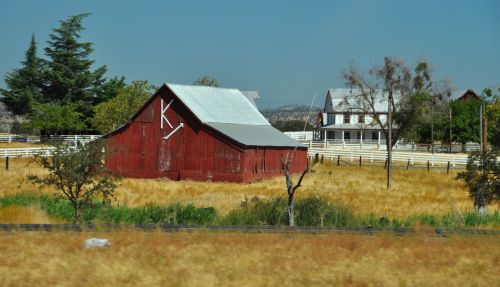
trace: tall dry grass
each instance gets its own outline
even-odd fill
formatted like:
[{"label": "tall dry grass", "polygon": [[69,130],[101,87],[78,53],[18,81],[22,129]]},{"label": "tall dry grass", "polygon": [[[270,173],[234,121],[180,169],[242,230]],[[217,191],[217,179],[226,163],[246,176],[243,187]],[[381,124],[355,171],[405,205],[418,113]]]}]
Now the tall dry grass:
[{"label": "tall dry grass", "polygon": [[[337,166],[329,164],[313,166],[313,171],[305,176],[302,187],[295,193],[298,198],[311,195],[319,195],[334,201],[340,201],[350,206],[359,214],[374,213],[379,216],[396,217],[404,217],[421,214],[438,215],[454,212],[472,211],[472,203],[463,184],[454,179],[456,171],[446,175],[446,170],[433,170],[429,173],[425,170],[394,170],[393,187],[389,192],[385,187],[385,170],[380,167]],[[225,214],[245,200],[256,196],[260,198],[269,198],[286,195],[284,177],[277,178],[246,184],[184,181],[177,182],[164,179],[118,179],[119,188],[116,193],[117,204],[132,207],[142,206],[148,203],[167,204],[179,202],[193,204],[197,206],[211,206],[216,208],[221,214]],[[25,179],[29,173],[41,174],[45,171],[27,159],[17,158],[11,160],[10,171],[0,170],[0,196],[18,192],[35,192],[39,189]]]},{"label": "tall dry grass", "polygon": [[[157,232],[76,233],[66,232],[44,233],[40,232],[0,233],[0,286],[262,286],[497,286],[500,281],[500,259],[499,238],[492,236],[462,236],[440,237],[423,234],[411,236],[375,235],[371,236],[359,235],[250,234],[234,233],[200,232],[166,234]],[[98,251],[83,249],[83,241],[94,236],[108,238],[112,245]]]},{"label": "tall dry grass", "polygon": [[[355,212],[364,213],[373,212],[381,216],[398,217],[425,213],[435,215],[472,210],[472,205],[465,187],[459,182],[454,179],[456,172],[446,174],[446,171],[404,170],[395,170],[393,178],[393,187],[390,191],[386,190],[385,169],[378,167],[358,167],[323,165],[316,165],[313,173],[307,174],[303,182],[303,186],[295,193],[298,198],[310,195],[317,195],[325,197],[333,201],[341,201],[354,208]],[[131,206],[143,205],[150,202],[159,203],[170,203],[180,201],[192,203],[199,206],[215,206],[220,212],[225,213],[239,205],[246,198],[250,199],[255,196],[262,198],[269,198],[279,196],[286,196],[284,178],[278,177],[273,179],[247,184],[193,182],[189,181],[177,182],[165,180],[124,179],[119,182],[120,188],[117,194],[120,203]]]}]

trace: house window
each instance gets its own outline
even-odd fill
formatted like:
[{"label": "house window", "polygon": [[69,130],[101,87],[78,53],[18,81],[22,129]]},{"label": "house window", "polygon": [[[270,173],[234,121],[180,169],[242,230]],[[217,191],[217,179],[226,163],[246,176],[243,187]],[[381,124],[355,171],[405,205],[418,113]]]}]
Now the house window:
[{"label": "house window", "polygon": [[344,140],[350,140],[350,131],[346,131],[345,133],[344,131]]},{"label": "house window", "polygon": [[333,131],[327,131],[327,139],[334,139],[335,137],[335,132]]},{"label": "house window", "polygon": [[350,114],[346,113],[345,115],[344,113],[344,124],[349,124],[350,122]]},{"label": "house window", "polygon": [[334,114],[330,114],[330,112],[327,116],[327,124],[335,124],[335,116]]},{"label": "house window", "polygon": [[363,124],[365,123],[365,115],[363,114],[359,114],[358,117],[358,123]]}]

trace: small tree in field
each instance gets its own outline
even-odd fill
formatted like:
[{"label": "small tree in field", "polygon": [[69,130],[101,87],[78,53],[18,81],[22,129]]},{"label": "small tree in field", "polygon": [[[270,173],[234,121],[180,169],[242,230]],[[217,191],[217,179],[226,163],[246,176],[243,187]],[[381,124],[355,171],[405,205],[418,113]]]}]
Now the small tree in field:
[{"label": "small tree in field", "polygon": [[36,156],[35,160],[49,173],[45,175],[29,175],[28,179],[41,186],[54,186],[61,197],[67,199],[70,203],[74,210],[74,223],[81,223],[81,215],[84,209],[91,207],[94,200],[99,199],[109,203],[117,186],[113,182],[109,173],[103,163],[105,156],[105,144],[104,140],[98,140],[84,146],[80,146],[75,149],[69,149],[66,144],[61,142],[55,143],[50,157],[44,156]]},{"label": "small tree in field", "polygon": [[476,211],[480,213],[485,213],[487,205],[493,202],[500,201],[500,163],[497,158],[499,154],[498,151],[476,151],[469,154],[466,171],[460,172],[456,178],[464,181],[468,188],[470,197],[473,201]]},{"label": "small tree in field", "polygon": [[284,173],[288,196],[288,210],[289,226],[295,226],[294,213],[294,194],[297,188],[299,188],[304,177],[307,171],[307,167],[303,172],[300,177],[296,185],[294,186],[292,179],[289,173],[289,169],[293,159],[293,155],[285,160],[281,158],[281,163]]}]

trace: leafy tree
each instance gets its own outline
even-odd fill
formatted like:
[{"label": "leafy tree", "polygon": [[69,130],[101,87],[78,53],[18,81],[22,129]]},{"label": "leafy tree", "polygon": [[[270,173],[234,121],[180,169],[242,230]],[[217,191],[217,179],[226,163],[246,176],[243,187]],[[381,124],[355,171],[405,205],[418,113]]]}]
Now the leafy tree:
[{"label": "leafy tree", "polygon": [[[359,112],[362,112],[372,117],[385,135],[388,154],[387,177],[387,188],[389,189],[391,185],[392,164],[391,166],[392,149],[399,139],[400,139],[411,130],[415,123],[415,119],[419,117],[422,107],[425,103],[429,95],[438,94],[433,88],[433,82],[431,76],[430,68],[427,62],[423,61],[417,64],[413,72],[400,60],[392,58],[386,57],[382,66],[375,66],[369,70],[368,76],[363,76],[353,64],[343,75],[347,86],[356,90],[356,105],[351,106],[350,108]],[[380,103],[385,103],[388,108],[387,120],[383,121],[377,108]],[[350,103],[346,100],[348,107]]]},{"label": "leafy tree", "polygon": [[81,215],[84,209],[92,206],[94,200],[100,199],[104,202],[109,203],[116,187],[109,173],[103,164],[105,157],[105,141],[101,139],[75,149],[70,149],[62,142],[56,143],[51,153],[51,157],[43,156],[36,156],[35,160],[45,169],[49,172],[45,175],[29,175],[28,179],[41,186],[54,186],[58,192],[59,196],[69,201],[74,210],[74,223],[81,223]]},{"label": "leafy tree", "polygon": [[88,58],[93,50],[93,43],[87,42],[78,42],[84,29],[82,25],[82,20],[91,14],[80,14],[59,22],[61,27],[53,29],[53,33],[49,35],[48,47],[44,50],[50,60],[46,61],[47,69],[44,75],[44,81],[46,82],[43,87],[44,102],[51,102],[64,105],[69,104],[76,104],[78,112],[82,114],[84,119],[90,119],[93,115],[93,106],[102,101],[102,95],[98,93],[105,80],[103,76],[107,70],[106,66],[99,67],[92,72],[91,67],[94,62]]},{"label": "leafy tree", "polygon": [[47,103],[43,104],[35,104],[32,112],[29,117],[29,121],[26,126],[31,129],[35,129],[43,131],[49,131],[53,133],[59,134],[67,132],[81,131],[86,130],[86,127],[81,120],[82,114],[77,111],[77,106],[69,104],[65,105]]},{"label": "leafy tree", "polygon": [[479,113],[481,102],[481,100],[471,98],[466,100],[462,101],[457,100],[450,103],[450,107],[452,112],[452,123],[453,141],[464,144],[468,142],[479,142],[479,130],[480,124]]},{"label": "leafy tree", "polygon": [[126,123],[151,96],[156,88],[147,81],[133,81],[131,85],[119,89],[117,96],[107,101],[96,106],[95,111],[95,115],[92,120],[92,124],[94,128],[103,133],[106,133],[113,130]]},{"label": "leafy tree", "polygon": [[125,77],[121,76],[123,77],[115,77],[110,79],[105,82],[99,87],[99,91],[97,94],[101,95],[101,98],[102,102],[108,101],[109,100],[117,96],[120,90],[121,89],[125,88],[127,86],[125,82]]},{"label": "leafy tree", "polygon": [[206,75],[203,76],[193,82],[193,85],[204,86],[220,87],[217,80]]},{"label": "leafy tree", "polygon": [[[275,128],[283,132],[288,131],[303,131],[304,129],[304,121],[296,120],[292,120],[288,121],[277,121],[272,124]],[[307,131],[311,131],[314,127],[308,122],[306,124],[306,129]]]},{"label": "leafy tree", "polygon": [[497,89],[498,94],[494,94],[493,89],[485,89],[485,93],[489,99],[489,102],[486,107],[486,115],[488,122],[488,142],[496,148],[500,149],[500,88]]},{"label": "leafy tree", "polygon": [[30,45],[25,54],[25,60],[21,62],[22,67],[7,74],[5,78],[7,89],[0,89],[0,94],[4,95],[1,100],[10,111],[17,115],[24,115],[29,114],[32,110],[33,103],[39,100],[41,95],[40,91],[42,67],[43,67],[42,62],[37,56],[37,50],[35,36],[32,34]]},{"label": "leafy tree", "polygon": [[483,213],[487,205],[493,202],[498,202],[500,199],[500,162],[498,162],[498,156],[500,155],[498,151],[493,150],[484,152],[476,151],[469,154],[466,171],[458,173],[457,178],[464,181],[468,188],[470,197],[472,198],[476,211]]}]

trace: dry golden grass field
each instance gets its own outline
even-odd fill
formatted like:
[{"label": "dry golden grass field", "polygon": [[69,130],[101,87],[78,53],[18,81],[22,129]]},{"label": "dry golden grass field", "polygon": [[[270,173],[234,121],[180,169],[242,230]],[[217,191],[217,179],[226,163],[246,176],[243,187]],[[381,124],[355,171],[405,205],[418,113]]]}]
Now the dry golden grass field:
[{"label": "dry golden grass field", "polygon": [[[305,176],[302,187],[296,193],[297,198],[309,195],[318,195],[333,200],[340,201],[352,207],[355,212],[362,214],[374,213],[379,216],[396,217],[403,217],[421,214],[438,215],[449,213],[472,211],[472,204],[464,185],[455,179],[456,171],[446,174],[446,170],[410,170],[400,169],[394,171],[393,188],[388,192],[385,187],[385,170],[380,167],[369,167],[322,165],[315,165],[312,172]],[[198,206],[213,206],[223,215],[233,208],[238,207],[242,201],[253,197],[268,198],[286,195],[283,177],[246,184],[220,183],[185,181],[179,182],[162,179],[118,179],[119,188],[116,193],[117,204],[134,207],[150,203],[165,204],[178,202],[192,203]],[[0,196],[20,192],[31,192],[39,190],[25,179],[29,173],[42,173],[42,169],[25,158],[15,158],[10,160],[10,170],[5,172],[3,160],[0,175]],[[17,212],[9,214],[22,214],[16,219],[5,215],[3,221],[1,214],[8,211],[0,211],[0,222],[11,219],[16,222],[33,223],[45,223],[53,221],[41,215],[37,216],[36,209],[24,210],[20,207]],[[51,192],[46,188],[43,192]],[[494,205],[491,209],[499,209]]]},{"label": "dry golden grass field", "polygon": [[25,143],[21,142],[3,143],[4,142],[0,143],[0,148],[16,148],[33,147],[42,147],[45,145],[37,144]]},{"label": "dry golden grass field", "polygon": [[[411,236],[339,234],[308,235],[304,234],[257,234],[210,232],[203,231],[171,233],[128,231],[110,233],[38,232],[0,233],[0,286],[497,286],[500,281],[500,238],[496,236],[474,236],[456,235],[445,237],[437,237],[430,233],[421,232]],[[111,245],[102,249],[84,249],[83,241],[94,236],[110,239]]]}]

